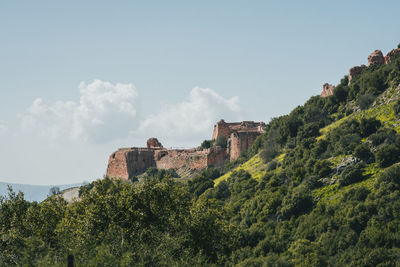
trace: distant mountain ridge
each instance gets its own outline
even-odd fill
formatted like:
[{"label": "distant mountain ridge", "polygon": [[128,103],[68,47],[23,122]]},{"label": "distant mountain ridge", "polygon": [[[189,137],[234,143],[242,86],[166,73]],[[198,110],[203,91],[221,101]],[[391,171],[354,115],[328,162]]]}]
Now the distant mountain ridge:
[{"label": "distant mountain ridge", "polygon": [[8,185],[12,186],[13,191],[17,193],[20,191],[24,193],[24,198],[29,201],[37,201],[39,202],[44,200],[49,194],[50,189],[53,187],[59,187],[60,190],[64,190],[73,187],[81,186],[83,184],[81,183],[70,184],[58,185],[39,185],[21,184],[4,182],[0,182],[0,196],[7,196],[8,194]]}]

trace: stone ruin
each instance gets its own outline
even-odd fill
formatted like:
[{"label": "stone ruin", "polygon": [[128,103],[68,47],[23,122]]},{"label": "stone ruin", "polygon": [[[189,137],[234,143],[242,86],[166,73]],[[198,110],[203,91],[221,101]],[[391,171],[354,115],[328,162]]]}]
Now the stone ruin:
[{"label": "stone ruin", "polygon": [[[351,80],[362,73],[363,70],[368,66],[376,65],[389,64],[394,57],[398,55],[400,55],[400,48],[397,48],[392,50],[385,56],[383,56],[383,54],[381,50],[376,50],[369,55],[368,58],[367,66],[365,65],[355,66],[350,69],[348,79],[350,85]],[[322,97],[326,97],[332,95],[335,87],[332,85],[327,84],[329,83],[324,83],[322,91],[320,95]]]},{"label": "stone ruin", "polygon": [[322,92],[321,92],[320,96],[322,97],[326,97],[332,95],[335,88],[336,87],[330,84],[326,83],[323,86]]},{"label": "stone ruin", "polygon": [[228,146],[224,147],[214,145],[206,150],[199,147],[188,149],[170,149],[164,148],[160,142],[155,138],[151,138],[147,140],[147,147],[143,148],[138,147],[126,148],[122,148],[111,154],[108,161],[108,165],[106,175],[110,177],[125,179],[144,173],[148,168],[153,167],[160,169],[175,169],[179,175],[186,176],[205,168],[213,166],[222,166],[226,160],[235,160],[243,153],[247,152],[257,137],[264,132],[265,124],[261,122],[246,121],[235,123],[227,123],[221,119],[214,127],[212,138],[214,140],[220,137],[225,137]]}]

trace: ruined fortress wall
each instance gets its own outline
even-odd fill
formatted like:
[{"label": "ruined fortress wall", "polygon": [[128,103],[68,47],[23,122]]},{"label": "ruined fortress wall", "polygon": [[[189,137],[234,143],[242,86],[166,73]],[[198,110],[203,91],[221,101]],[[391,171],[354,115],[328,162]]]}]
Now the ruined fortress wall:
[{"label": "ruined fortress wall", "polygon": [[254,141],[264,130],[265,123],[247,121],[236,123],[227,123],[222,119],[214,126],[213,139],[223,136],[227,139],[228,145],[228,149],[218,146],[214,146],[209,149],[202,150],[198,148],[186,149],[169,149],[163,148],[162,144],[155,138],[150,138],[147,142],[147,148],[126,148],[120,149],[112,154],[109,159],[107,171],[107,175],[111,177],[118,177],[126,179],[144,172],[151,167],[156,167],[160,169],[176,169],[178,173],[190,173],[193,171],[203,169],[212,166],[222,166],[227,159],[233,160],[238,158],[240,155],[248,150]]},{"label": "ruined fortress wall", "polygon": [[109,159],[107,171],[106,175],[110,177],[118,177],[124,179],[128,179],[128,178],[143,172],[147,170],[148,168],[156,166],[154,158],[154,150],[150,149],[136,148],[127,148],[125,149],[120,149],[112,154]]},{"label": "ruined fortress wall", "polygon": [[230,160],[234,160],[238,158],[242,153],[245,153],[249,149],[256,139],[260,134],[259,132],[252,132],[238,131],[240,132],[236,132],[232,133],[229,140]]},{"label": "ruined fortress wall", "polygon": [[207,158],[207,166],[222,166],[228,157],[227,149],[217,146],[210,148]]},{"label": "ruined fortress wall", "polygon": [[226,138],[228,138],[231,132],[229,124],[222,120],[220,120],[214,127],[213,136],[212,134],[212,139],[215,140],[219,137],[222,136]]},{"label": "ruined fortress wall", "polygon": [[163,156],[156,160],[156,167],[160,169],[186,169],[195,170],[202,169],[207,167],[207,158],[208,150],[186,149],[181,149],[177,150],[169,150],[165,151]]},{"label": "ruined fortress wall", "polygon": [[127,170],[126,156],[125,153],[127,151],[121,150],[119,150],[110,155],[108,162],[108,165],[106,175],[110,177],[119,177],[124,179],[128,179],[129,177]]},{"label": "ruined fortress wall", "polygon": [[137,149],[128,152],[126,157],[128,173],[129,177],[145,172],[148,168],[153,167],[157,166],[156,165],[154,158],[154,150],[146,149]]}]

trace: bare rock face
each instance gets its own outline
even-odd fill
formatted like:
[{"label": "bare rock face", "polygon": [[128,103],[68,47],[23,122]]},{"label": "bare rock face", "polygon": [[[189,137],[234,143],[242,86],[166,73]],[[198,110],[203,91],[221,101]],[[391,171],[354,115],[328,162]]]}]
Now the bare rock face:
[{"label": "bare rock face", "polygon": [[385,63],[385,59],[383,55],[381,50],[376,50],[370,54],[368,58],[368,66],[376,64],[377,65],[381,65]]},{"label": "bare rock face", "polygon": [[385,63],[386,64],[390,63],[393,58],[397,55],[400,55],[400,48],[396,48],[396,49],[391,50],[385,57],[384,59]]},{"label": "bare rock face", "polygon": [[361,74],[362,70],[367,66],[364,65],[360,65],[362,66],[358,66],[352,67],[349,71],[349,84],[351,80],[357,76]]},{"label": "bare rock face", "polygon": [[162,144],[159,142],[157,138],[149,138],[147,141],[147,148],[163,148]]},{"label": "bare rock face", "polygon": [[336,87],[327,83],[326,82],[323,86],[323,88],[320,96],[322,97],[326,97],[332,95],[335,88]]}]

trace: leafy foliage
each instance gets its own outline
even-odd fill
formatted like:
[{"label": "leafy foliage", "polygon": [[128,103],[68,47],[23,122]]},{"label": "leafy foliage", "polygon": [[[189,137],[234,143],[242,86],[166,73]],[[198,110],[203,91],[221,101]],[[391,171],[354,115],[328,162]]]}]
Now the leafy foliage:
[{"label": "leafy foliage", "polygon": [[[257,138],[248,154],[220,169],[208,169],[186,182],[181,179],[170,179],[176,175],[173,170],[149,169],[141,182],[122,182],[105,178],[80,188],[81,201],[69,204],[57,196],[52,196],[40,203],[25,201],[22,193],[10,192],[8,198],[0,198],[0,266],[59,266],[65,264],[67,255],[74,255],[78,266],[338,266],[396,266],[400,260],[400,149],[399,104],[391,101],[397,99],[400,80],[400,58],[396,58],[388,64],[369,66],[349,84],[347,75],[342,79],[330,97],[311,97],[304,105],[296,107],[290,114],[272,119],[266,127],[265,133]],[[215,144],[226,148],[226,140],[218,139]],[[206,140],[201,147],[206,148],[213,144]]]}]

